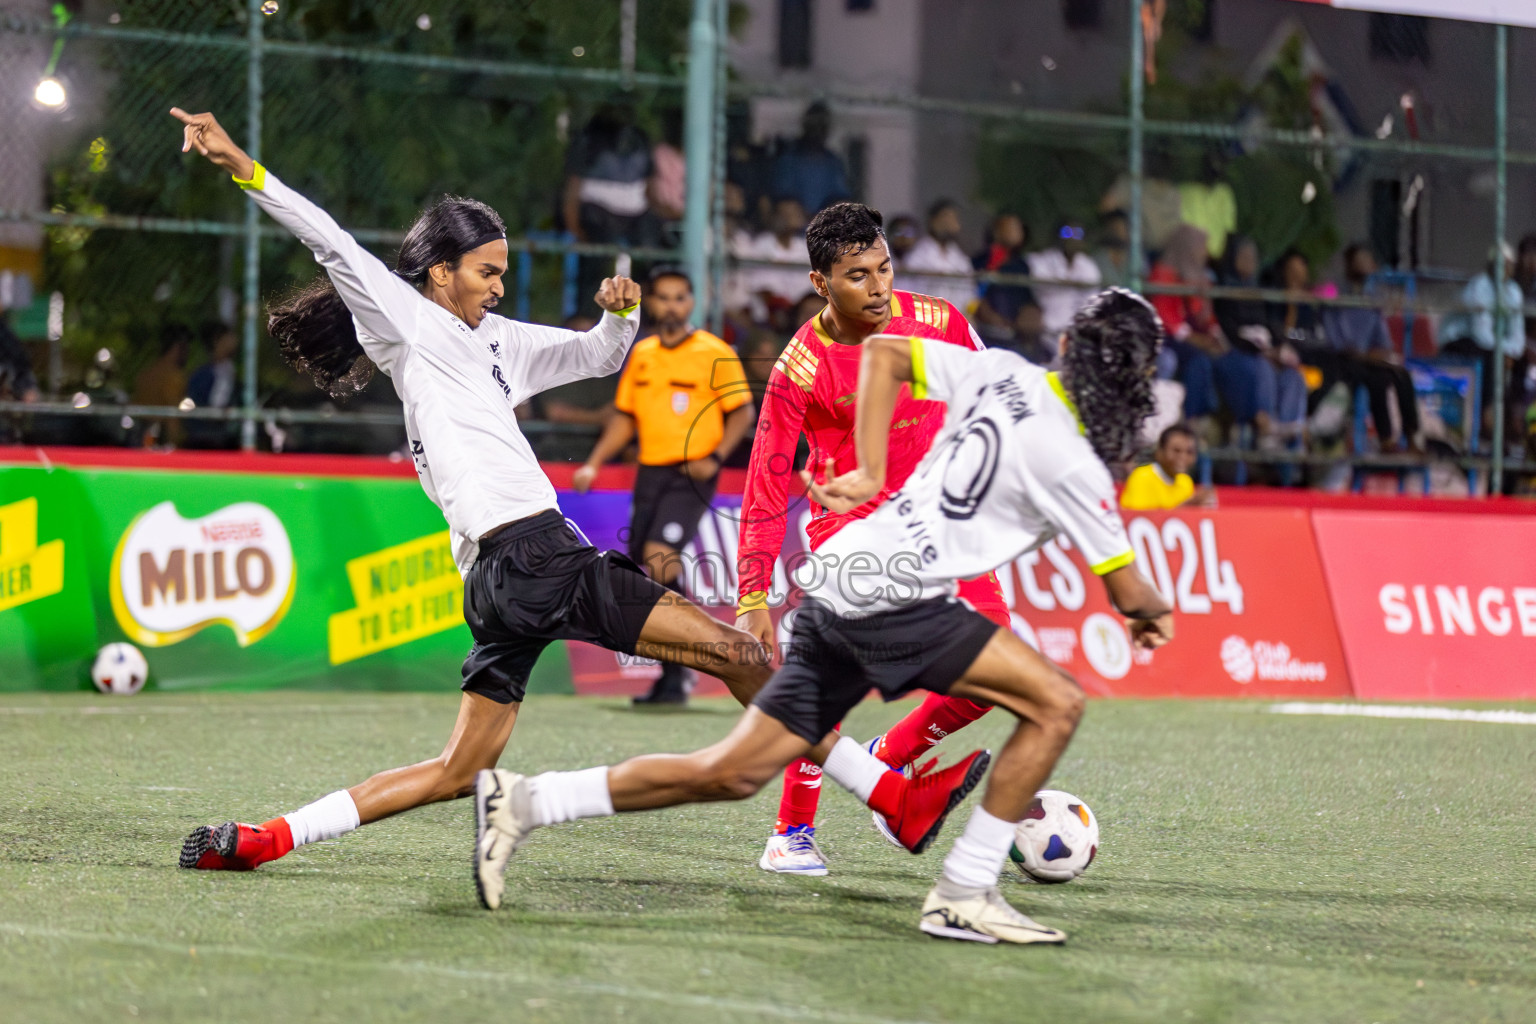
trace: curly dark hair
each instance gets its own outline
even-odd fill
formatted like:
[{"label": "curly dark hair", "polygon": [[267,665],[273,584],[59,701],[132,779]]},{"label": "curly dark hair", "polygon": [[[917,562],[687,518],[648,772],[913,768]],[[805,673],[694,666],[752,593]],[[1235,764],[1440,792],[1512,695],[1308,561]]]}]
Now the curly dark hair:
[{"label": "curly dark hair", "polygon": [[1154,409],[1152,386],[1158,354],[1164,334],[1164,324],[1145,298],[1124,288],[1112,288],[1098,294],[1077,313],[1068,331],[1061,373],[1062,382],[1075,403],[1092,448],[1111,469],[1119,468],[1137,449],[1144,420]]},{"label": "curly dark hair", "polygon": [[844,256],[857,256],[885,238],[882,213],[858,202],[839,202],[827,207],[816,214],[809,223],[806,233],[807,248],[812,268],[823,274],[830,274],[835,261]]},{"label": "curly dark hair", "polygon": [[[280,354],[294,369],[311,377],[317,386],[334,398],[344,398],[363,390],[375,370],[358,341],[351,313],[327,276],[323,274],[269,307],[268,332],[277,341]],[[446,195],[421,213],[402,242],[393,272],[419,289],[426,284],[429,267],[445,262],[450,269],[457,269],[461,257],[494,234],[506,234],[503,220],[492,208],[477,200]]]}]

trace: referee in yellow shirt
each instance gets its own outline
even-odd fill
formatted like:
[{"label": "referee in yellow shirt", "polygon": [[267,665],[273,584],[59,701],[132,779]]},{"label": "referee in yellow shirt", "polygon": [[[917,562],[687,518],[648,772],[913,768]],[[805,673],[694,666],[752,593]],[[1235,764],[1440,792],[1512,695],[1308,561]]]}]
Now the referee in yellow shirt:
[{"label": "referee in yellow shirt", "polygon": [[[695,302],[690,279],[682,270],[665,266],[652,273],[648,283],[645,313],[658,332],[635,343],[618,385],[614,413],[585,463],[572,480],[577,491],[586,492],[601,465],[616,456],[638,435],[639,455],[628,541],[629,556],[646,567],[656,581],[681,594],[681,550],[693,539],[713,497],[720,466],[750,429],[755,415],[750,391],[738,356],[722,339],[689,325]],[[636,704],[682,704],[687,698],[682,666],[663,661],[663,670],[648,696],[634,699]]]},{"label": "referee in yellow shirt", "polygon": [[1196,488],[1189,473],[1198,458],[1198,445],[1195,433],[1184,424],[1176,424],[1164,430],[1159,438],[1152,463],[1137,468],[1129,474],[1120,497],[1120,506],[1127,510],[1141,511],[1167,509],[1185,506],[1213,507],[1215,503],[1214,491],[1209,487]]}]

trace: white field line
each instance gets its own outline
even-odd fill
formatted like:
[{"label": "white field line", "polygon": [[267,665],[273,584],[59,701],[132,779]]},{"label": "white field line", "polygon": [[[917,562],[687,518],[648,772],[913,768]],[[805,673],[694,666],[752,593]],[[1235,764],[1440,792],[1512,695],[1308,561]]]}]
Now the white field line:
[{"label": "white field line", "polygon": [[272,714],[356,713],[364,714],[389,713],[397,710],[387,705],[371,704],[250,704],[242,702],[221,702],[191,705],[181,704],[138,703],[124,698],[128,703],[110,706],[98,705],[18,706],[10,707],[0,706],[0,716],[80,715],[85,716],[131,716],[140,715],[232,713],[247,715]]},{"label": "white field line", "polygon": [[1536,725],[1536,713],[1507,710],[1492,710],[1486,711],[1418,706],[1373,705],[1297,702],[1275,704],[1268,710],[1275,714],[1342,716],[1395,719],[1409,719],[1500,724]]},{"label": "white field line", "polygon": [[574,978],[553,979],[510,971],[466,969],[415,961],[358,960],[289,953],[230,945],[207,945],[176,943],[140,937],[68,930],[0,921],[0,933],[19,937],[121,945],[183,957],[223,957],[274,961],[330,970],[351,970],[388,974],[410,974],[515,985],[535,990],[554,1001],[569,992],[678,1005],[694,1006],[734,1015],[749,1014],[778,1019],[822,1021],[831,1024],[927,1024],[921,1021],[891,1019],[798,1006],[649,989]]}]

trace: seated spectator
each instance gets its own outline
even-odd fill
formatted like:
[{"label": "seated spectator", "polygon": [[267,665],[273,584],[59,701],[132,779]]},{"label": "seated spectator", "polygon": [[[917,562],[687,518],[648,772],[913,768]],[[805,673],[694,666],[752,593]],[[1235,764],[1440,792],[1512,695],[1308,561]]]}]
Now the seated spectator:
[{"label": "seated spectator", "polygon": [[1032,275],[1043,280],[1078,283],[1080,288],[1069,284],[1037,284],[1033,290],[1042,310],[1045,329],[1052,334],[1066,332],[1078,310],[1100,289],[1101,273],[1096,263],[1087,253],[1085,229],[1077,222],[1062,222],[1057,231],[1058,246],[1028,255],[1028,262]]},{"label": "seated spectator", "polygon": [[1445,354],[1478,360],[1483,364],[1483,385],[1485,392],[1491,387],[1494,350],[1499,349],[1508,361],[1521,358],[1525,350],[1524,319],[1515,312],[1523,305],[1524,297],[1514,277],[1515,267],[1514,254],[1506,244],[1500,250],[1505,261],[1506,277],[1503,297],[1506,308],[1512,312],[1507,318],[1502,336],[1495,340],[1495,308],[1497,304],[1493,260],[1500,254],[1494,254],[1487,269],[1468,282],[1460,297],[1465,310],[1445,316],[1439,332],[1440,351]]},{"label": "seated spectator", "polygon": [[[231,326],[214,321],[203,326],[201,339],[207,351],[207,361],[192,374],[187,383],[186,396],[199,409],[228,409],[235,405],[237,374],[235,356],[239,349],[239,341]],[[229,421],[190,419],[184,423],[187,448],[224,448],[233,446],[234,435]]]},{"label": "seated spectator", "polygon": [[749,251],[751,259],[781,265],[749,267],[746,273],[748,290],[754,297],[754,311],[758,322],[769,321],[779,326],[791,307],[813,289],[809,281],[810,264],[804,233],[807,223],[806,213],[798,199],[784,195],[775,201],[772,228],[755,236]]},{"label": "seated spectator", "polygon": [[1197,489],[1189,473],[1198,459],[1198,442],[1195,432],[1186,425],[1176,424],[1165,429],[1160,436],[1154,452],[1154,461],[1131,471],[1120,494],[1120,504],[1123,509],[1134,511],[1164,510],[1188,506],[1215,507],[1215,492],[1208,486]]},{"label": "seated spectator", "polygon": [[[1326,340],[1342,362],[1339,372],[1352,390],[1357,387],[1366,387],[1377,436],[1384,450],[1395,441],[1399,447],[1417,446],[1415,440],[1420,428],[1416,393],[1411,374],[1398,361],[1384,317],[1378,308],[1331,307],[1322,314]],[[1345,267],[1345,295],[1365,296],[1368,283],[1379,269],[1374,255],[1367,245],[1356,243],[1347,247],[1343,256]],[[1388,393],[1395,394],[1401,425],[1401,435],[1394,431],[1388,400]]]},{"label": "seated spectator", "polygon": [[[1269,328],[1266,306],[1262,300],[1222,298],[1213,303],[1216,319],[1230,350],[1213,363],[1215,385],[1235,424],[1254,427],[1260,447],[1300,439],[1305,425],[1307,391],[1295,350],[1288,345],[1274,346]],[[1259,288],[1260,259],[1257,245],[1251,239],[1230,235],[1218,283],[1233,288]]]},{"label": "seated spectator", "polygon": [[653,172],[647,187],[647,196],[652,214],[664,225],[674,225],[683,218],[686,199],[686,161],[682,150],[683,120],[683,108],[674,106],[664,109],[661,116],[663,139],[652,148],[652,162]]},{"label": "seated spectator", "polygon": [[743,330],[758,319],[753,308],[754,298],[750,289],[750,268],[741,266],[740,261],[752,258],[756,235],[750,224],[746,194],[743,186],[733,181],[727,181],[724,192],[724,234],[729,261],[722,283],[721,303],[730,327]]},{"label": "seated spectator", "polygon": [[1093,257],[1100,271],[1102,287],[1129,287],[1131,282],[1130,237],[1129,216],[1123,210],[1112,210],[1101,218],[1099,247]]},{"label": "seated spectator", "polygon": [[[946,299],[968,316],[976,300],[976,288],[971,261],[959,244],[962,228],[958,205],[948,199],[940,199],[930,207],[927,219],[927,233],[918,240],[904,259],[902,264],[905,286],[912,291]],[[960,276],[925,276],[921,275],[964,275]]]},{"label": "seated spectator", "polygon": [[[1013,337],[1016,320],[1024,306],[1038,306],[1034,293],[1027,285],[990,282],[979,285],[980,297],[972,321],[984,338],[1005,342]],[[987,233],[987,244],[971,261],[977,271],[1029,276],[1030,269],[1024,250],[1027,240],[1027,232],[1019,216],[1004,212],[994,219]]]},{"label": "seated spectator", "polygon": [[915,218],[909,215],[903,214],[894,217],[886,224],[887,242],[892,255],[893,267],[899,272],[905,269],[905,262],[919,238],[919,229]]},{"label": "seated spectator", "polygon": [[[566,176],[561,208],[565,229],[581,242],[642,246],[659,244],[659,223],[649,210],[648,191],[654,171],[651,144],[644,131],[634,124],[630,107],[604,103],[571,142],[566,158]],[[580,261],[578,292],[584,302],[594,295],[602,278],[607,277],[613,262],[612,256],[583,256]]]},{"label": "seated spectator", "polygon": [[1153,304],[1162,319],[1167,333],[1165,349],[1176,361],[1176,377],[1185,389],[1184,415],[1186,420],[1209,425],[1218,410],[1214,373],[1214,360],[1226,354],[1228,349],[1203,290],[1209,287],[1205,232],[1187,225],[1176,230],[1148,277],[1149,283],[1186,286],[1203,291],[1187,295],[1160,294],[1152,297]]},{"label": "seated spectator", "polygon": [[4,309],[0,307],[0,398],[29,402],[39,401],[40,395],[36,378],[33,372],[30,358],[21,340],[11,328],[8,315]]},{"label": "seated spectator", "polygon": [[[171,324],[162,331],[160,356],[136,375],[132,395],[133,404],[156,406],[177,406],[185,395],[187,382],[185,367],[189,356],[191,332],[181,324]],[[182,428],[180,420],[167,418],[146,419],[143,442],[146,447],[160,444],[173,446],[180,443]]]},{"label": "seated spectator", "polygon": [[780,152],[773,166],[771,190],[774,196],[795,198],[807,214],[813,214],[834,202],[851,198],[844,160],[826,146],[831,127],[830,111],[825,103],[818,101],[809,105],[803,115],[801,136]]}]

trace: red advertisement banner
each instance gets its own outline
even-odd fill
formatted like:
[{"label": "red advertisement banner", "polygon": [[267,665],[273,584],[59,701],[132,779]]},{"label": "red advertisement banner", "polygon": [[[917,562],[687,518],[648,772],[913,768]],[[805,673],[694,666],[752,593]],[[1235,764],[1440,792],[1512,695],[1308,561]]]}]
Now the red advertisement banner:
[{"label": "red advertisement banner", "polygon": [[1314,526],[1356,696],[1364,699],[1411,700],[1488,699],[1536,699],[1536,517],[1314,511]]},{"label": "red advertisement banner", "polygon": [[1065,539],[1054,540],[999,574],[1015,614],[1015,630],[1076,677],[1091,695],[1125,697],[1347,697],[1352,690],[1306,511],[1281,509],[1191,510],[1126,515],[1126,524],[1140,567],[1175,606],[1175,641],[1156,653],[1132,650],[1121,618],[1110,606],[1103,586]]}]

